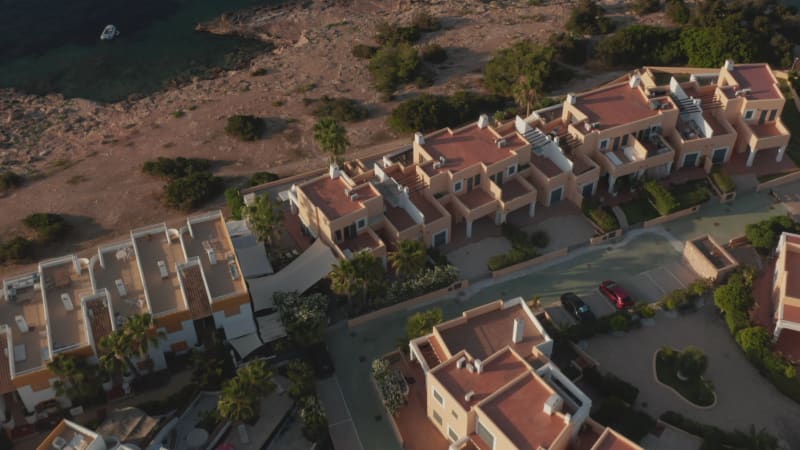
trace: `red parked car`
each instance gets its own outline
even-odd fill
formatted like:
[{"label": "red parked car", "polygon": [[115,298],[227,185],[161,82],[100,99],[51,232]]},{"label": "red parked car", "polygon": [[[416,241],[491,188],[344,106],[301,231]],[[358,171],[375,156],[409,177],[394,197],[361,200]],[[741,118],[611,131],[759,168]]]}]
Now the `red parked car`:
[{"label": "red parked car", "polygon": [[606,280],[601,283],[599,287],[600,292],[608,298],[615,306],[619,310],[623,310],[631,307],[635,304],[625,289],[614,281]]}]

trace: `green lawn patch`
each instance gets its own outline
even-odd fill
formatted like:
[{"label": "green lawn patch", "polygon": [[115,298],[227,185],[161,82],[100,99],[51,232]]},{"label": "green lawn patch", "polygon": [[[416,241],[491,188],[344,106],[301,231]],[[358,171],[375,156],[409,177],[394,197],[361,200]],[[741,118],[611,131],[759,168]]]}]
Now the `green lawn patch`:
[{"label": "green lawn patch", "polygon": [[642,222],[659,217],[660,215],[656,209],[651,205],[647,198],[638,198],[619,206],[624,212],[630,226],[631,225]]},{"label": "green lawn patch", "polygon": [[709,406],[713,404],[715,400],[715,396],[711,384],[700,377],[693,377],[686,380],[681,380],[678,376],[678,352],[666,353],[663,349],[658,351],[656,358],[656,372],[659,381],[673,388],[686,399],[698,406]]},{"label": "green lawn patch", "polygon": [[718,189],[723,193],[728,193],[733,191],[736,189],[736,185],[731,176],[721,169],[716,168],[712,170],[710,175],[711,179]]},{"label": "green lawn patch", "polygon": [[690,208],[696,205],[704,203],[710,199],[712,194],[710,187],[705,179],[700,179],[677,185],[672,186],[670,189],[679,204],[679,210]]}]

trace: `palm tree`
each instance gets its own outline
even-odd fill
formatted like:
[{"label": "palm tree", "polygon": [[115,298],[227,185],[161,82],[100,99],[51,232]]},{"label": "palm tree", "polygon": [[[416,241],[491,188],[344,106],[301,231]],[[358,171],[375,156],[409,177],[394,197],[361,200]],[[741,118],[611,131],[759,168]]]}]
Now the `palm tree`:
[{"label": "palm tree", "polygon": [[128,317],[123,328],[123,333],[127,335],[130,343],[130,348],[131,352],[137,354],[142,359],[146,359],[151,345],[156,346],[160,339],[166,338],[166,334],[162,331],[155,330],[153,320],[150,314],[146,313]]},{"label": "palm tree", "polygon": [[110,373],[114,375],[120,375],[126,368],[138,376],[138,372],[130,360],[129,356],[132,352],[132,348],[128,336],[123,333],[122,330],[116,330],[100,340],[99,345],[104,353],[99,357],[101,366]]},{"label": "palm tree", "polygon": [[264,360],[254,362],[246,366],[239,368],[235,377],[225,382],[217,406],[217,410],[221,418],[240,424],[254,421],[259,416],[261,398],[269,394],[274,388],[271,371],[267,370]]},{"label": "palm tree", "polygon": [[160,338],[164,338],[166,333],[155,331],[151,314],[145,314],[129,316],[123,327],[114,331],[100,340],[100,348],[106,353],[100,357],[102,366],[112,373],[118,374],[125,366],[137,377],[141,375],[130,358],[135,354],[142,359],[146,359],[151,345],[157,345]]},{"label": "palm tree", "polygon": [[395,271],[400,275],[404,277],[411,277],[421,272],[427,263],[427,253],[424,245],[421,241],[415,240],[404,240],[399,243],[397,250],[389,253],[388,257]]},{"label": "palm tree", "polygon": [[74,402],[79,404],[97,398],[100,394],[100,384],[98,380],[98,371],[96,366],[89,364],[86,358],[60,354],[54,357],[52,361],[48,364],[48,369],[60,378],[54,385],[57,395],[67,397]]},{"label": "palm tree", "polygon": [[322,150],[330,154],[330,162],[335,162],[337,158],[345,153],[350,144],[346,135],[346,129],[337,121],[330,117],[324,117],[313,126],[314,138],[320,146]]},{"label": "palm tree", "polygon": [[528,75],[521,75],[517,80],[512,87],[512,91],[515,102],[521,107],[526,107],[526,117],[530,115],[532,106],[536,103],[539,83],[532,77]]},{"label": "palm tree", "polygon": [[257,197],[255,204],[245,209],[245,215],[250,226],[256,236],[260,241],[272,244],[273,240],[279,237],[281,228],[280,226],[283,221],[283,212],[280,207],[276,203],[272,201],[268,194],[264,194]]},{"label": "palm tree", "polygon": [[377,290],[381,287],[385,272],[379,259],[369,252],[359,252],[349,260],[341,260],[338,265],[334,265],[333,271],[331,272],[330,277],[333,291],[340,295],[347,295],[349,300],[360,291],[363,297],[362,300],[366,305],[369,294],[375,294]]}]

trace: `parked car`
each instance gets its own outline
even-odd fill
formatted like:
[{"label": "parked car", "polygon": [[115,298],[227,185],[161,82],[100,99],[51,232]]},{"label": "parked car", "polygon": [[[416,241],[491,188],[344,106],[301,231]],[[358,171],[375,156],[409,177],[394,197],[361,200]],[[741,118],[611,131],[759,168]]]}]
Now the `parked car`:
[{"label": "parked car", "polygon": [[562,305],[568,313],[572,316],[579,322],[587,322],[595,320],[595,316],[588,305],[574,293],[564,293],[560,299]]},{"label": "parked car", "polygon": [[618,310],[623,310],[633,306],[634,302],[630,296],[624,288],[615,282],[610,280],[606,280],[601,283],[599,287],[600,292],[609,300],[611,301]]}]

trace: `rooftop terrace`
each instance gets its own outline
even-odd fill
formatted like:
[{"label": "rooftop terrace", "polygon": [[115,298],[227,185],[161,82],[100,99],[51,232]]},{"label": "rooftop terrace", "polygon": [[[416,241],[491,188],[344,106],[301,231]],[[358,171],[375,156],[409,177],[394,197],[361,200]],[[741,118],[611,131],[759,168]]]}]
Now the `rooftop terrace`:
[{"label": "rooftop terrace", "polygon": [[93,291],[88,271],[84,270],[79,274],[76,270],[77,259],[73,256],[40,263],[40,270],[45,297],[47,314],[53,353],[88,345],[87,325],[84,320],[81,304],[82,297],[91,295]]},{"label": "rooftop terrace", "polygon": [[743,89],[747,88],[751,90],[747,98],[755,100],[778,99],[782,97],[776,85],[771,72],[767,64],[736,64],[732,73],[733,78],[737,81],[739,89]]},{"label": "rooftop terrace", "polygon": [[[6,296],[0,302],[0,323],[8,326],[11,337],[13,349],[9,349],[9,354],[13,355],[15,375],[19,375],[28,371],[42,367],[45,361],[49,359],[48,337],[42,295],[39,289],[39,276],[38,271],[20,276],[5,280]],[[13,295],[8,294],[12,287]]]},{"label": "rooftop terrace", "polygon": [[567,425],[564,420],[563,416],[545,413],[543,409],[545,402],[555,392],[542,379],[532,372],[518,380],[481,406],[481,408],[492,422],[496,424],[519,450],[536,450],[540,448],[549,448]]},{"label": "rooftop terrace", "polygon": [[444,216],[439,209],[424,195],[420,192],[410,193],[410,200],[424,216],[426,225]]},{"label": "rooftop terrace", "polygon": [[301,185],[299,187],[314,205],[321,209],[323,213],[328,219],[332,220],[356,211],[364,207],[362,201],[376,196],[379,194],[368,184],[354,191],[358,194],[358,198],[352,201],[348,194],[351,188],[340,176],[332,180],[329,176],[323,176],[307,184]]},{"label": "rooftop terrace", "polygon": [[98,260],[92,269],[97,290],[107,289],[115,314],[124,317],[146,313],[147,309],[141,275],[137,263],[132,241],[128,239],[120,243],[102,247],[98,250],[102,261]]},{"label": "rooftop terrace", "polygon": [[[627,82],[577,95],[575,106],[586,115],[589,123],[600,123],[596,129],[604,130],[658,115],[659,110],[650,108],[650,102],[659,99],[647,99],[639,88],[631,88]],[[674,107],[667,99],[662,101],[670,108]]]},{"label": "rooftop terrace", "polygon": [[517,134],[513,133],[503,137],[505,144],[501,146],[497,145],[499,138],[488,128],[480,128],[475,124],[454,132],[447,130],[433,136],[426,137],[425,142],[422,146],[434,160],[439,161],[441,157],[445,157],[445,163],[437,172],[449,171],[454,173],[476,164],[482,163],[488,166],[502,160],[513,156],[512,150],[517,150],[527,145]]},{"label": "rooftop terrace", "polygon": [[139,258],[144,284],[146,288],[153,316],[156,316],[179,311],[186,309],[182,296],[176,270],[177,263],[184,261],[184,255],[180,243],[175,239],[168,239],[166,226],[162,225],[139,231],[133,230],[136,252]]},{"label": "rooftop terrace", "polygon": [[207,281],[210,295],[213,300],[221,299],[246,290],[243,279],[239,276],[240,272],[233,249],[227,235],[224,220],[220,214],[216,213],[205,218],[189,219],[192,234],[184,233],[182,239],[188,258],[197,257],[201,263],[203,272]]}]

